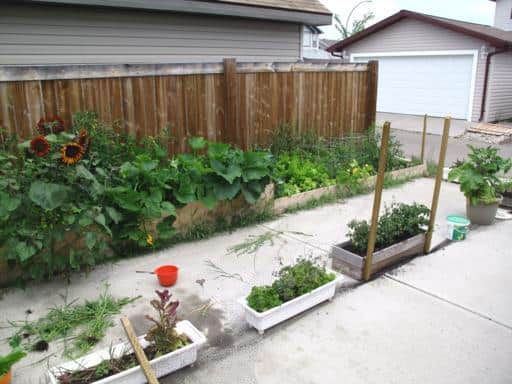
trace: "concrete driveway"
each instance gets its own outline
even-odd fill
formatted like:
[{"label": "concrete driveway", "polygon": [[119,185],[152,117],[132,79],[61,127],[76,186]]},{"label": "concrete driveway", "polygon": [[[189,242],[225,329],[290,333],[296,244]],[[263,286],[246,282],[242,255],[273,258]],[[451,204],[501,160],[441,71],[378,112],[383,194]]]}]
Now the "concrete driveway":
[{"label": "concrete driveway", "polygon": [[[27,308],[39,316],[55,305],[63,303],[60,295],[67,294],[69,298],[89,299],[96,298],[104,282],[109,282],[111,293],[117,297],[143,295],[141,299],[123,309],[123,313],[130,317],[139,335],[149,327],[143,316],[150,308],[147,302],[158,286],[153,275],[135,274],[135,270],[150,270],[158,265],[169,263],[180,265],[180,277],[172,292],[181,302],[179,313],[191,321],[208,336],[208,344],[200,353],[200,359],[196,365],[161,379],[161,384],[260,384],[417,383],[456,384],[481,383],[508,384],[512,382],[512,302],[511,287],[512,253],[510,246],[511,221],[498,223],[489,227],[473,228],[467,240],[453,244],[429,255],[417,258],[363,285],[346,277],[333,301],[318,306],[269,330],[262,336],[246,325],[237,298],[247,294],[252,284],[268,284],[281,262],[288,263],[299,255],[310,254],[327,259],[331,245],[343,241],[347,232],[347,222],[354,218],[364,219],[370,217],[373,194],[359,196],[315,209],[284,215],[270,222],[219,235],[205,240],[181,244],[161,252],[120,261],[113,265],[102,265],[88,275],[75,276],[70,285],[57,281],[29,285],[26,290],[7,290],[0,299],[0,326],[10,321],[25,318]],[[44,369],[61,361],[61,345],[54,345],[47,354],[33,353],[16,366],[14,384],[44,383]],[[423,178],[396,188],[384,190],[383,205],[393,201],[430,203],[434,179]],[[436,227],[436,241],[441,240],[444,217],[448,214],[464,214],[465,201],[456,184],[443,183]],[[236,255],[226,252],[228,248],[270,231],[277,236],[253,254]],[[116,318],[116,326],[108,330],[107,335],[97,348],[105,348],[125,338],[123,331]],[[242,279],[222,278],[207,260],[229,273],[238,273]],[[0,340],[12,334],[12,329],[0,327]],[[0,353],[5,352],[8,345],[1,343]],[[198,284],[197,279],[205,279],[204,284]]]},{"label": "concrete driveway", "polygon": [[[390,121],[392,129],[414,132],[422,132],[423,128],[423,116],[410,115],[378,112],[376,117],[378,125],[382,125],[385,121]],[[456,119],[452,119],[450,129],[450,137],[457,137],[462,135],[470,127],[471,123],[465,120]],[[429,117],[427,121],[427,134],[441,135],[443,130],[444,118],[436,117]]]}]

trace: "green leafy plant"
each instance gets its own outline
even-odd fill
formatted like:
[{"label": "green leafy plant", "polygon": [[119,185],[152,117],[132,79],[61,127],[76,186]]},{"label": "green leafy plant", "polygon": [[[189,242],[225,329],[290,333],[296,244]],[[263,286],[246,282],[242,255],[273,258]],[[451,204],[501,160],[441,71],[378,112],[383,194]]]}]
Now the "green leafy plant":
[{"label": "green leafy plant", "polygon": [[3,356],[0,356],[0,378],[4,375],[8,373],[13,365],[18,362],[26,356],[26,353],[24,352],[20,349],[16,349],[14,350],[8,354]]},{"label": "green leafy plant", "polygon": [[256,286],[252,288],[250,295],[247,297],[247,302],[250,307],[256,311],[261,313],[278,306],[282,304],[282,300],[280,299],[279,295],[275,289],[271,286],[262,286],[260,287]]},{"label": "green leafy plant", "polygon": [[113,325],[112,317],[120,312],[122,307],[132,302],[138,298],[125,298],[117,299],[108,294],[106,288],[97,300],[86,301],[83,305],[73,302],[52,308],[47,314],[33,321],[26,320],[10,322],[13,327],[17,328],[15,334],[10,337],[9,342],[12,347],[23,346],[25,349],[39,351],[48,349],[49,343],[71,337],[73,338],[73,342],[65,347],[65,354],[69,356],[78,356],[87,352],[103,338],[107,329]]},{"label": "green leafy plant", "polygon": [[498,175],[508,173],[512,167],[512,159],[505,159],[498,155],[498,149],[490,146],[483,148],[477,148],[469,146],[471,150],[466,161],[463,162],[451,170],[448,176],[449,181],[459,180],[461,190],[473,206],[480,203],[489,204],[495,203],[503,192],[512,185],[512,183],[503,181]]},{"label": "green leafy plant", "polygon": [[151,304],[158,314],[156,319],[150,315],[146,315],[146,318],[153,323],[153,325],[145,336],[146,340],[153,344],[157,351],[157,355],[162,355],[171,352],[184,346],[190,342],[185,335],[177,333],[175,326],[176,326],[177,310],[180,301],[171,301],[171,295],[168,289],[161,291],[156,290],[158,297],[158,299],[151,300]]},{"label": "green leafy plant", "polygon": [[[401,241],[424,232],[429,220],[430,210],[424,205],[415,203],[413,204],[395,203],[386,208],[384,213],[379,218],[377,228],[377,233],[375,247],[376,250],[382,249]],[[354,220],[348,224],[349,230],[347,236],[350,240],[352,249],[358,254],[363,255],[366,253],[370,229],[370,224],[365,220],[360,221]]]},{"label": "green leafy plant", "polygon": [[324,267],[317,265],[312,259],[302,258],[297,261],[294,265],[281,268],[276,274],[276,279],[271,286],[253,287],[250,294],[247,298],[247,304],[257,312],[263,312],[311,291],[333,280],[335,275],[326,271]]}]

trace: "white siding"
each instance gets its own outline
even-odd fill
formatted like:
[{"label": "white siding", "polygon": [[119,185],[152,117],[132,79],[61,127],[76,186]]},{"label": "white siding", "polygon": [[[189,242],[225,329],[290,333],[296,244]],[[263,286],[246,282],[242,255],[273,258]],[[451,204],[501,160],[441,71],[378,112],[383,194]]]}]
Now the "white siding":
[{"label": "white siding", "polygon": [[0,65],[100,64],[140,63],[209,62],[219,62],[225,57],[235,57],[240,61],[296,61],[300,56],[300,37],[302,25],[290,23],[212,16],[113,9],[20,4],[16,5],[0,5]]},{"label": "white siding", "polygon": [[[346,50],[348,54],[357,53],[423,51],[466,50],[479,50],[485,45],[484,41],[466,36],[460,33],[448,30],[444,28],[420,21],[406,18],[349,46]],[[479,119],[485,69],[485,59],[478,55],[478,61],[476,70],[475,89],[472,112],[472,121],[476,121]]]},{"label": "white siding", "polygon": [[508,52],[495,55],[491,58],[489,73],[487,97],[486,103],[484,121],[493,121],[510,118],[512,117],[512,52]]}]

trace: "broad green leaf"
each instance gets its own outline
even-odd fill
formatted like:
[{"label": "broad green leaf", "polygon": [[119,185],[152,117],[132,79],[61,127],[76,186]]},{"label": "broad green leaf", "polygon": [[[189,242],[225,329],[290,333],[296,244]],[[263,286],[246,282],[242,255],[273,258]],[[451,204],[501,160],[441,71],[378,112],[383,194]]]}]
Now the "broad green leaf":
[{"label": "broad green leaf", "polygon": [[247,183],[242,184],[241,189],[243,194],[246,201],[252,204],[256,203],[260,196],[263,191],[264,187],[261,183],[256,181],[256,182]]},{"label": "broad green leaf", "polygon": [[21,202],[20,198],[12,197],[8,194],[0,191],[0,218],[8,216],[10,212],[12,212],[18,208]]},{"label": "broad green leaf", "polygon": [[219,183],[215,184],[214,188],[214,192],[217,199],[220,200],[230,200],[237,196],[241,189],[239,180],[238,180],[231,184],[225,183]]},{"label": "broad green leaf", "polygon": [[168,239],[172,237],[176,232],[176,229],[173,227],[174,219],[173,217],[168,217],[157,224],[157,229],[159,237],[163,239]]},{"label": "broad green leaf", "polygon": [[204,149],[207,145],[208,142],[202,137],[190,137],[188,141],[190,147],[194,150],[199,150]]},{"label": "broad green leaf", "polygon": [[118,224],[122,219],[122,214],[114,208],[112,207],[105,207],[106,211],[111,220],[116,224]]},{"label": "broad green leaf", "polygon": [[96,244],[97,240],[97,234],[94,232],[87,232],[85,235],[85,243],[88,249],[91,250],[93,249]]},{"label": "broad green leaf", "polygon": [[212,167],[217,173],[218,175],[222,177],[231,184],[236,178],[241,176],[242,172],[240,166],[236,164],[231,164],[226,167],[219,161],[211,158],[210,163]]},{"label": "broad green leaf", "polygon": [[34,181],[30,187],[29,194],[29,198],[36,204],[42,208],[46,210],[52,210],[66,203],[68,198],[69,188],[63,185],[38,181]]},{"label": "broad green leaf", "polygon": [[175,206],[171,203],[167,201],[165,201],[161,203],[161,209],[163,214],[172,216],[176,216],[176,210]]},{"label": "broad green leaf", "polygon": [[97,181],[94,175],[86,168],[81,164],[80,164],[76,166],[76,173],[78,176],[91,181],[96,182],[98,182]]},{"label": "broad green leaf", "polygon": [[26,261],[36,254],[36,249],[33,245],[29,245],[25,242],[17,242],[16,246],[15,247],[15,251],[19,259],[22,263]]},{"label": "broad green leaf", "polygon": [[106,224],[106,219],[103,213],[99,213],[94,219],[95,222],[101,225],[110,236],[112,236],[112,233],[110,229]]}]

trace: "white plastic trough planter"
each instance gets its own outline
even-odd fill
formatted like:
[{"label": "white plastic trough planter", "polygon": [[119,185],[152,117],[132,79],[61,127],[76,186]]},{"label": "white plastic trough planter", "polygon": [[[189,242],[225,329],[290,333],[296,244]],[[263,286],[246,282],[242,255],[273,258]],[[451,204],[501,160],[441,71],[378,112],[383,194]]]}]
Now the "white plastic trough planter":
[{"label": "white plastic trough planter", "polygon": [[[198,350],[206,341],[205,336],[188,321],[181,321],[176,324],[176,328],[178,332],[186,335],[190,339],[191,343],[175,351],[151,360],[150,363],[158,378],[165,376],[186,366],[193,364],[197,359],[197,354]],[[59,384],[58,378],[62,373],[92,367],[111,357],[117,358],[133,352],[133,350],[128,342],[115,345],[113,347],[89,354],[77,360],[68,362],[49,369],[48,374],[50,384]],[[123,384],[145,384],[147,381],[139,365],[119,373],[94,382],[96,384],[110,383]],[[137,338],[144,349],[149,345],[142,335]]]},{"label": "white plastic trough planter", "polygon": [[247,303],[246,297],[240,298],[239,303],[244,307],[246,321],[252,326],[257,329],[260,334],[263,334],[265,330],[274,326],[325,301],[331,301],[335,294],[336,286],[344,277],[332,271],[327,271],[335,274],[336,278],[332,281],[310,292],[300,296],[281,305],[264,312],[260,313],[251,308]]}]

